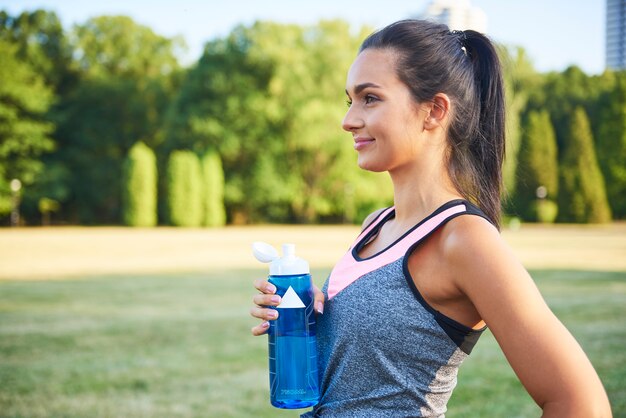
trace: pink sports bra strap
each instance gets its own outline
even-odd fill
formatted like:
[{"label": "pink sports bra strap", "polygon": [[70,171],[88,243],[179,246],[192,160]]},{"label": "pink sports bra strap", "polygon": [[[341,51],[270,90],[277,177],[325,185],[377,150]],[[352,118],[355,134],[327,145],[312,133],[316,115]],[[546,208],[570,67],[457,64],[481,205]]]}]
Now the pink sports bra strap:
[{"label": "pink sports bra strap", "polygon": [[359,278],[366,274],[392,263],[404,256],[413,245],[423,239],[451,218],[467,211],[466,203],[460,202],[447,208],[444,206],[425,219],[384,250],[371,257],[361,259],[357,253],[362,240],[366,238],[371,231],[385,221],[394,208],[389,208],[382,212],[359,236],[349,250],[336,265],[329,276],[327,292],[329,300]]}]

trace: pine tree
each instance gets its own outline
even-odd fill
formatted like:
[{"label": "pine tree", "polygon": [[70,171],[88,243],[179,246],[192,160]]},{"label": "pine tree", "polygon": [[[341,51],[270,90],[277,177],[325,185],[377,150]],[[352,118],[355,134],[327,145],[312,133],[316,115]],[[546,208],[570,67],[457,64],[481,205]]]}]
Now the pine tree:
[{"label": "pine tree", "polygon": [[577,107],[571,117],[568,134],[560,170],[559,203],[559,219],[566,222],[589,223],[602,223],[611,221],[611,213],[606,194],[604,181],[595,154],[593,138],[586,113],[581,107]]},{"label": "pine tree", "polygon": [[126,225],[133,226],[154,226],[157,222],[157,170],[156,157],[153,151],[146,145],[142,142],[137,142],[130,150],[123,166],[123,193],[122,197],[123,213],[123,221]]},{"label": "pine tree", "polygon": [[197,227],[202,225],[202,180],[200,162],[196,154],[190,151],[184,150],[180,150],[171,152],[168,164],[167,175],[168,194],[167,198],[169,222],[174,226]]},{"label": "pine tree", "polygon": [[605,178],[607,193],[614,217],[621,219],[626,218],[626,73],[615,73],[616,80],[614,87],[605,94],[601,103],[599,130],[597,140],[597,150],[600,167]]},{"label": "pine tree", "polygon": [[224,205],[224,176],[221,159],[215,151],[208,151],[202,159],[202,168],[204,191],[204,214],[203,224],[210,227],[221,226],[225,224],[226,220],[226,215]]},{"label": "pine tree", "polygon": [[[516,196],[516,206],[523,218],[534,221],[539,220],[546,220],[538,210],[547,206],[555,206],[554,201],[558,194],[558,169],[557,146],[555,134],[548,111],[530,111],[527,117],[526,128],[523,134],[520,150],[518,156]],[[541,202],[542,208],[538,207],[537,196],[539,187],[545,188],[546,194]]]}]

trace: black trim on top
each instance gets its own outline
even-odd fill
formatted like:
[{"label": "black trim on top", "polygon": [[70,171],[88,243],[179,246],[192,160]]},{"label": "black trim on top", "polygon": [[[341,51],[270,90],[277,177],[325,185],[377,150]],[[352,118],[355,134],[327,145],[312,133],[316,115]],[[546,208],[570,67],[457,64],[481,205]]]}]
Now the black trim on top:
[{"label": "black trim on top", "polygon": [[451,220],[459,216],[468,214],[482,217],[493,224],[485,214],[477,207],[469,202],[460,200],[466,207],[466,211],[454,214],[444,220],[431,231],[418,241],[409,247],[405,255],[403,262],[403,270],[405,278],[416,299],[425,309],[431,313],[436,321],[456,345],[465,353],[469,355],[482,333],[488,327],[485,326],[480,329],[474,329],[463,324],[449,317],[432,307],[422,296],[414,282],[408,268],[408,263],[409,257],[418,245],[419,245],[442,226]]},{"label": "black trim on top", "polygon": [[[452,207],[463,203],[468,208],[470,203],[463,199],[457,199],[445,203],[417,224],[408,230],[400,237],[392,243],[382,250],[371,256],[362,259],[358,254],[374,235],[379,233],[381,227],[390,219],[395,216],[395,208],[391,211],[371,230],[354,245],[352,252],[352,256],[357,262],[372,259],[382,254],[401,241],[409,234],[431,218]],[[370,223],[367,227],[380,219],[380,214],[375,221]],[[485,217],[484,213],[482,216]],[[478,211],[481,211],[477,208]]]},{"label": "black trim on top", "polygon": [[[362,231],[364,231],[380,219],[382,214],[386,212],[387,210],[391,208],[391,206],[379,210],[379,212],[372,221],[368,223],[365,227],[362,228]],[[396,211],[391,211],[394,212]]]}]

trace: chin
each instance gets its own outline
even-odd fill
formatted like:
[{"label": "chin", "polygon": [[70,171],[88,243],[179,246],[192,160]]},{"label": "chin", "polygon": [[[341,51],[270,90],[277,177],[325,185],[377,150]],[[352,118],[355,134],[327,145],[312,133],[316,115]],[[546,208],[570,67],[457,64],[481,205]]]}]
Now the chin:
[{"label": "chin", "polygon": [[370,161],[366,159],[359,158],[358,160],[358,164],[359,168],[360,168],[367,171],[376,172],[383,172],[387,171],[386,167],[380,164],[376,164],[376,162]]}]

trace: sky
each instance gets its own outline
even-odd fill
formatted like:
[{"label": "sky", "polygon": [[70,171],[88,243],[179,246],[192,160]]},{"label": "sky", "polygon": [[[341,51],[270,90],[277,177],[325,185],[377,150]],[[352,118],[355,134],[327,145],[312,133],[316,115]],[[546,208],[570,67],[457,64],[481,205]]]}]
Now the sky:
[{"label": "sky", "polygon": [[[256,20],[268,20],[285,23],[312,24],[322,19],[340,18],[350,22],[355,29],[363,25],[378,28],[397,20],[418,15],[424,11],[430,0],[220,0],[110,0],[97,2],[86,0],[0,0],[0,9],[13,15],[40,8],[56,12],[66,29],[100,15],[127,15],[138,23],[148,26],[161,36],[171,37],[179,35],[185,39],[188,49],[183,59],[184,63],[193,63],[200,57],[204,43],[209,40],[226,35],[238,24],[250,24]],[[577,65],[588,74],[599,74],[604,70],[605,0],[471,0],[471,4],[482,9],[488,17],[487,33],[493,40],[507,45],[523,47],[538,72],[561,71],[571,65]]]}]

